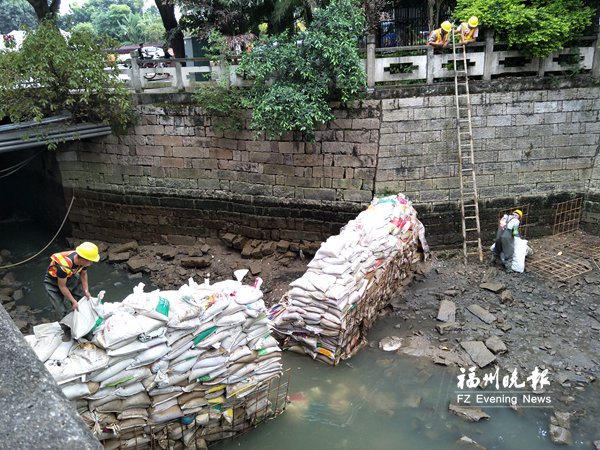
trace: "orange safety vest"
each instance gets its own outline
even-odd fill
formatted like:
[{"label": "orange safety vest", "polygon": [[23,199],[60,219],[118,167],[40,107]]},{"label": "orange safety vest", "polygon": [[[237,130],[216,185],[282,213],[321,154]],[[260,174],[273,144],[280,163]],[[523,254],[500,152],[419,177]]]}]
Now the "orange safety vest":
[{"label": "orange safety vest", "polygon": [[77,266],[72,259],[67,256],[75,252],[71,251],[67,251],[63,252],[56,253],[51,256],[51,261],[50,265],[48,269],[48,274],[54,278],[58,278],[57,273],[59,268],[67,274],[67,279],[74,275],[79,273],[85,268],[82,266]]},{"label": "orange safety vest", "polygon": [[[475,32],[477,31],[477,27],[473,28],[470,28],[466,22],[462,24],[461,25],[461,32],[464,40],[472,40],[474,37]],[[465,28],[469,30],[466,33],[464,32]]]},{"label": "orange safety vest", "polygon": [[432,35],[435,35],[435,39],[434,43],[438,44],[443,42],[447,42],[449,37],[449,33],[446,33],[444,37],[443,34],[443,30],[440,28],[432,31]]}]

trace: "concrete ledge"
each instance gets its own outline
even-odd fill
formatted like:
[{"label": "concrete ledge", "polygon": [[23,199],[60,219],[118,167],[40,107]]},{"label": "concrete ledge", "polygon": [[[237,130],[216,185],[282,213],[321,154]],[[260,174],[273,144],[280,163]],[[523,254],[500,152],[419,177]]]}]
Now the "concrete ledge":
[{"label": "concrete ledge", "polygon": [[74,407],[63,395],[61,390],[22,336],[3,307],[0,306],[0,353],[2,357],[0,368],[0,449],[21,449],[102,450],[102,445],[94,437],[77,413]]}]

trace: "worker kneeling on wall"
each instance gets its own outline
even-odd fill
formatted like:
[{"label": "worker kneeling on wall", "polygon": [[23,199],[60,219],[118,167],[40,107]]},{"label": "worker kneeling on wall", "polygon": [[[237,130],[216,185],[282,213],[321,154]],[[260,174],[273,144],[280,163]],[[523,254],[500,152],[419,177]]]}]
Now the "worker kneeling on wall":
[{"label": "worker kneeling on wall", "polygon": [[57,321],[61,319],[70,311],[78,309],[78,303],[76,299],[84,296],[90,299],[91,295],[89,291],[87,268],[100,259],[98,247],[94,244],[90,242],[84,242],[73,250],[56,253],[51,256],[51,261],[44,279],[44,286],[50,298]]}]

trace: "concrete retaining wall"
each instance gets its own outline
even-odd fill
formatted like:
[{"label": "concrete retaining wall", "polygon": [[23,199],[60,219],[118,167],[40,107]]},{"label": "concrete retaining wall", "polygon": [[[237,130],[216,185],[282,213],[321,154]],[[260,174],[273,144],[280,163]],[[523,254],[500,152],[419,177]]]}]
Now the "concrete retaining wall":
[{"label": "concrete retaining wall", "polygon": [[[128,135],[72,144],[57,152],[63,186],[74,189],[79,200],[71,217],[76,233],[89,238],[121,237],[155,242],[166,234],[215,235],[225,230],[260,239],[320,240],[339,231],[339,227],[366,205],[373,196],[403,191],[415,202],[433,244],[459,242],[458,187],[453,86],[441,85],[398,90],[346,106],[335,105],[335,120],[317,132],[315,142],[304,142],[301,134],[284,136],[280,141],[254,140],[250,132],[220,133],[213,131],[212,120],[200,107],[183,104],[159,106],[169,98],[151,97],[139,106],[140,122]],[[495,229],[496,209],[530,201],[539,208],[531,210],[532,218],[545,226],[552,220],[552,203],[577,195],[587,195],[586,225],[598,225],[598,147],[600,140],[600,88],[577,80],[558,85],[518,82],[472,83],[473,129],[480,196],[482,200],[484,223]]]}]

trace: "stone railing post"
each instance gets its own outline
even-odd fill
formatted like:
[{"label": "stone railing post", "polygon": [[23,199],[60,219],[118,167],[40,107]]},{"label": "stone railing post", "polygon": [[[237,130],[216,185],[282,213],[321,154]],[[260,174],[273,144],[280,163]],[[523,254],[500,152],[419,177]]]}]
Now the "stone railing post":
[{"label": "stone railing post", "polygon": [[184,90],[184,82],[182,74],[182,64],[180,60],[175,60],[175,65],[176,87],[176,88],[178,92],[183,92]]},{"label": "stone railing post", "polygon": [[485,37],[484,65],[483,80],[490,82],[493,70],[492,63],[493,59],[494,39],[494,30],[487,30]]},{"label": "stone railing post", "polygon": [[599,27],[594,45],[594,53],[592,65],[592,69],[591,73],[593,78],[600,78],[600,25]]},{"label": "stone railing post", "polygon": [[433,84],[434,80],[434,49],[432,46],[428,46],[426,52],[427,50],[426,59],[426,80],[427,84]]},{"label": "stone railing post", "polygon": [[131,52],[130,54],[132,67],[131,74],[131,81],[134,91],[139,93],[142,89],[141,85],[140,70],[139,62],[137,52]]},{"label": "stone railing post", "polygon": [[375,59],[376,37],[374,34],[368,34],[367,37],[367,87],[372,90],[375,86]]},{"label": "stone railing post", "polygon": [[538,75],[539,78],[543,78],[546,70],[547,62],[550,61],[554,54],[553,53],[543,58],[538,58],[539,62]]}]

